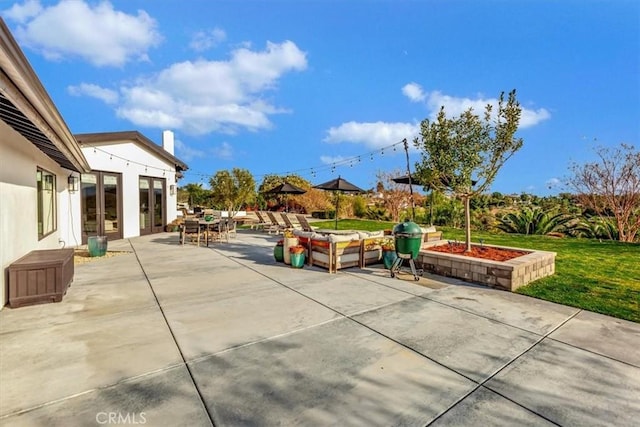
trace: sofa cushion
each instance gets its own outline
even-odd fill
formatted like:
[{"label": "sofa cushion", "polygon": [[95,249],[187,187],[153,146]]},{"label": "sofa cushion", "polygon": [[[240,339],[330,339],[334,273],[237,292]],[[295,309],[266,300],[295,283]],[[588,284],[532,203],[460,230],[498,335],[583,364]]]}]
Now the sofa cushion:
[{"label": "sofa cushion", "polygon": [[360,237],[358,233],[353,233],[351,234],[347,234],[343,235],[333,234],[328,235],[329,241],[333,243],[342,242],[348,242],[356,240],[360,240]]},{"label": "sofa cushion", "polygon": [[316,234],[314,231],[310,231],[312,232],[296,229],[294,229],[293,232],[294,235],[300,237],[309,238],[313,238],[317,235]]},{"label": "sofa cushion", "polygon": [[360,238],[361,239],[380,238],[384,237],[384,230],[379,230],[381,231],[359,231],[357,232]]}]

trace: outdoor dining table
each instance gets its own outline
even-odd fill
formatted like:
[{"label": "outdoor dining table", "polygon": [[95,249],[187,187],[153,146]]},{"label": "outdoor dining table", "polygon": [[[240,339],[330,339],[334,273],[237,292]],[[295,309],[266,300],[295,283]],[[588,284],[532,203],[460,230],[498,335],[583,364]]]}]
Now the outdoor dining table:
[{"label": "outdoor dining table", "polygon": [[220,223],[220,219],[216,219],[208,221],[202,218],[199,221],[200,228],[204,231],[205,237],[206,246],[208,247],[209,245],[209,232],[212,228]]}]

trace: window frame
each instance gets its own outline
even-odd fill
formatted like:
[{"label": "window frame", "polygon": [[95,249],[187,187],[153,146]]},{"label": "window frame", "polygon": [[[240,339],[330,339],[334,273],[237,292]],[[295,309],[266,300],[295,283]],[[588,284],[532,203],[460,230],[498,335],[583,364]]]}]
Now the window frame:
[{"label": "window frame", "polygon": [[[57,177],[55,173],[37,166],[36,181],[36,193],[37,205],[36,213],[38,240],[41,240],[57,231]],[[50,211],[52,216],[50,229],[44,227],[49,223],[45,221],[45,200],[49,201]],[[47,189],[48,185],[52,188]],[[51,177],[49,180],[45,177]]]}]

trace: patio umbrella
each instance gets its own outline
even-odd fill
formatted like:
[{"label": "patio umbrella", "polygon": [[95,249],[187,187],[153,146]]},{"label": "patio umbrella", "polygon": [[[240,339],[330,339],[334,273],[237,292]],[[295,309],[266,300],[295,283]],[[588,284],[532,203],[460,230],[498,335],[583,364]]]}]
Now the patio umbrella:
[{"label": "patio umbrella", "polygon": [[[303,189],[292,184],[286,181],[280,184],[269,190],[264,192],[266,194],[283,194],[287,195],[292,194],[304,194],[307,190]],[[288,200],[286,204],[288,210]]]},{"label": "patio umbrella", "polygon": [[408,184],[421,186],[425,186],[419,178],[412,175],[404,175],[394,178],[392,178],[392,181],[399,184]]},{"label": "patio umbrella", "polygon": [[332,191],[336,193],[336,202],[335,225],[335,229],[337,229],[338,216],[339,208],[339,199],[338,192],[351,192],[355,193],[360,192],[364,192],[364,190],[351,183],[344,179],[339,176],[338,178],[315,186],[313,188],[321,189],[329,191]]}]

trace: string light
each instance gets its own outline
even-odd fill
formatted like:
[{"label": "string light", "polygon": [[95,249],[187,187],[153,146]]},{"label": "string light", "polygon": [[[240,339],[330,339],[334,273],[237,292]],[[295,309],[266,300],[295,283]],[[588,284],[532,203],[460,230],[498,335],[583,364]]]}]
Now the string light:
[{"label": "string light", "polygon": [[87,146],[92,148],[94,153],[100,152],[108,155],[110,160],[113,161],[114,157],[121,160],[126,163],[126,166],[130,166],[132,164],[140,166],[145,168],[145,172],[149,172],[149,169],[156,170],[159,172],[162,171],[164,177],[167,173],[167,172],[171,173],[176,171],[172,169],[168,169],[149,165],[119,156],[97,147],[89,145]]},{"label": "string light", "polygon": [[[270,175],[286,176],[295,175],[303,177],[308,176],[314,178],[321,172],[326,171],[334,174],[338,168],[347,166],[353,167],[356,162],[361,163],[364,156],[369,156],[370,160],[373,161],[377,155],[384,155],[384,151],[390,152],[392,149],[395,153],[398,151],[397,147],[402,145],[404,140],[387,146],[362,154],[323,165],[317,166],[313,166],[296,170],[292,170],[284,172],[270,172],[262,174],[252,174],[254,179],[258,181],[263,178]],[[211,174],[190,170],[184,172],[184,176],[189,176],[210,178]]]}]

